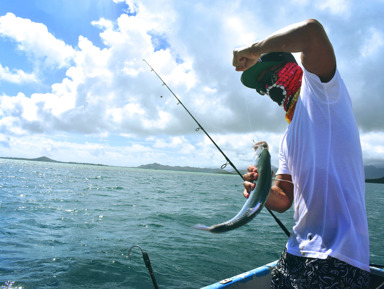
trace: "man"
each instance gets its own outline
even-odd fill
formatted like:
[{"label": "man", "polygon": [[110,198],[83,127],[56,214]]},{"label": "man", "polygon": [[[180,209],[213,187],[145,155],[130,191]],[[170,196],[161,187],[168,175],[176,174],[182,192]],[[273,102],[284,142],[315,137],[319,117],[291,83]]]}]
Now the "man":
[{"label": "man", "polygon": [[[289,125],[280,144],[279,155],[279,168],[266,205],[270,209],[283,212],[290,208],[293,202],[295,224],[285,249],[276,267],[273,271],[271,288],[349,288],[367,288],[369,280],[369,244],[368,229],[365,206],[365,192],[364,173],[358,128],[352,112],[350,97],[337,69],[335,55],[331,44],[323,27],[318,21],[311,19],[287,27],[248,47],[234,51],[233,63],[237,71],[243,71],[241,79],[242,83],[248,87],[256,89],[261,95],[266,94],[284,108]],[[244,196],[248,197],[258,175],[255,167],[251,166],[244,176]],[[302,69],[290,53],[301,52]]]}]

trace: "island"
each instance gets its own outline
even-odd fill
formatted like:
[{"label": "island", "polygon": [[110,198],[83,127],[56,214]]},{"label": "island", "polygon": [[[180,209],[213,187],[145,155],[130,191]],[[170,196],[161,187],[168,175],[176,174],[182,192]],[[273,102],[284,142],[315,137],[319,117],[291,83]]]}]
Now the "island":
[{"label": "island", "polygon": [[162,165],[157,163],[153,163],[151,164],[141,165],[136,168],[142,169],[163,170],[181,171],[190,172],[195,172],[212,173],[231,174],[235,174],[235,172],[233,171],[229,171],[222,169],[201,168],[185,166],[174,166]]},{"label": "island", "polygon": [[[218,168],[217,169],[211,168],[202,168],[186,166],[176,166],[164,165],[157,163],[153,163],[151,164],[142,165],[135,167],[130,167],[133,168],[143,169],[160,170],[167,170],[187,172],[210,173],[216,174],[220,174],[237,175],[236,171],[231,168],[227,170],[222,169]],[[384,184],[384,177],[377,177],[384,174],[384,169],[382,166],[378,168],[374,166],[365,166],[365,173],[368,178],[364,181],[367,183],[373,183]],[[100,166],[104,166],[108,167],[108,165],[88,163],[70,162],[65,162],[54,160],[45,156],[35,158],[27,158],[5,157],[0,157],[0,159],[20,160],[24,161],[28,161],[47,162],[68,164],[85,165]],[[246,173],[247,169],[240,169],[240,172],[242,175]],[[277,169],[276,167],[272,166],[272,170],[276,173]]]},{"label": "island", "polygon": [[47,162],[56,163],[71,164],[85,165],[102,166],[106,166],[108,165],[99,164],[87,163],[69,162],[64,162],[51,159],[45,156],[41,156],[43,157],[33,158],[26,158],[8,157],[0,157],[0,159],[19,160],[24,161],[28,161]]},{"label": "island", "polygon": [[365,182],[368,183],[375,183],[384,184],[384,177],[380,178],[372,179],[366,179]]}]

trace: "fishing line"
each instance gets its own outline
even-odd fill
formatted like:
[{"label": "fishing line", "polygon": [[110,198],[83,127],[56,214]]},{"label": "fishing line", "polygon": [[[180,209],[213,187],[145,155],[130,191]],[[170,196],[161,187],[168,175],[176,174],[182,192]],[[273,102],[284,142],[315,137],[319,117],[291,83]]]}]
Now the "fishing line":
[{"label": "fishing line", "polygon": [[245,105],[245,106],[247,113],[249,124],[251,131],[253,131],[253,127],[251,121],[250,115],[249,108],[246,101],[244,99]]},{"label": "fishing line", "polygon": [[195,118],[191,113],[180,100],[176,95],[164,81],[159,75],[144,58],[143,60],[151,69],[163,83],[163,86],[166,86],[167,88],[173,95],[177,100],[179,102],[177,103],[183,106],[183,107],[196,123],[198,126],[199,127],[195,130],[197,131],[201,129],[205,134],[211,141],[221,153],[223,155],[227,162],[228,163],[221,166],[223,167],[221,168],[225,168],[227,164],[229,164],[230,164],[237,173],[242,177],[241,173],[238,170],[225,154],[211,137],[201,125]]},{"label": "fishing line", "polygon": [[[199,127],[195,130],[197,131],[201,129],[205,134],[211,141],[224,157],[227,162],[220,167],[223,169],[229,164],[236,172],[242,179],[244,181],[243,175],[240,172],[236,167],[221,149],[206,131],[201,125],[195,118],[192,114],[181,101],[171,89],[164,81],[160,76],[145,59],[142,60],[145,62],[161,81],[163,86],[167,86],[166,87],[172,94],[176,99],[178,102],[187,112],[196,123]],[[278,224],[288,237],[290,237],[290,234],[288,230],[284,225],[274,214],[270,209],[266,208]]]}]

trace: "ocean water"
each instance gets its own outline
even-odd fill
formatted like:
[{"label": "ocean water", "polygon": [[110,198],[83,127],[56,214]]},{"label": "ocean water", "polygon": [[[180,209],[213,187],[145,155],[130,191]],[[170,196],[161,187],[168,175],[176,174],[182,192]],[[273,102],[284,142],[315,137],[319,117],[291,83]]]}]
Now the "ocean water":
[{"label": "ocean water", "polygon": [[[242,196],[242,181],[238,176],[213,174],[143,170],[126,168],[5,160],[0,160],[0,287],[7,288],[119,288],[142,289],[153,288],[139,248],[134,247],[129,258],[129,248],[139,244],[149,255],[159,288],[176,289],[198,288],[276,260],[279,256],[286,242],[286,236],[266,210],[262,211],[252,222],[236,230],[222,234],[214,234],[193,229],[193,225],[199,223],[210,225],[224,221],[234,216],[246,201]],[[366,194],[371,246],[371,262],[384,264],[384,227],[383,223],[384,185],[376,184],[366,184]],[[289,229],[292,225],[292,211],[277,215]]]}]

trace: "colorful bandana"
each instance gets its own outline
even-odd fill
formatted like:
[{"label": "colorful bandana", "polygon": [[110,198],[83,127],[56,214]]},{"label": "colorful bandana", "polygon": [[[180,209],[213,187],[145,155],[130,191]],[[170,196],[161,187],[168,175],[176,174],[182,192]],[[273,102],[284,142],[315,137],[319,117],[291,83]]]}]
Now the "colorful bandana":
[{"label": "colorful bandana", "polygon": [[290,123],[291,122],[294,114],[295,108],[298,98],[300,94],[300,89],[299,89],[294,96],[291,101],[288,110],[286,111],[285,118],[288,123]]},{"label": "colorful bandana", "polygon": [[300,66],[292,62],[287,62],[283,67],[278,73],[277,80],[273,85],[267,86],[266,93],[275,102],[280,106],[282,106],[287,113],[286,118],[289,124],[293,116],[295,105],[299,95],[302,80],[303,72]]}]

